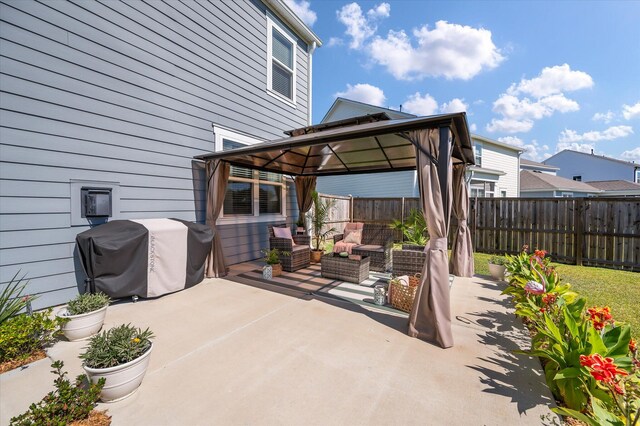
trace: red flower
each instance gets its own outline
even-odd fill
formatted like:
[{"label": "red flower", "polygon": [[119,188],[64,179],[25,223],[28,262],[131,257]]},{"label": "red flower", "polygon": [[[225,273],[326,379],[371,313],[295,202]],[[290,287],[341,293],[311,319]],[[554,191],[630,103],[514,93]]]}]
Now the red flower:
[{"label": "red flower", "polygon": [[535,256],[541,259],[545,257],[547,253],[547,251],[543,250],[535,250],[534,253]]},{"label": "red flower", "polygon": [[588,309],[587,311],[589,318],[592,322],[596,330],[602,330],[607,323],[612,321],[612,316],[610,312],[610,308],[607,306],[601,308],[596,306]]},{"label": "red flower", "polygon": [[618,384],[617,383],[613,385],[613,388],[616,393],[620,395],[624,395],[624,388]]},{"label": "red flower", "polygon": [[633,353],[635,353],[637,350],[637,342],[633,339],[631,339],[629,343],[629,351]]},{"label": "red flower", "polygon": [[542,302],[546,305],[553,304],[555,303],[557,299],[557,295],[554,293],[547,293],[542,296]]},{"label": "red flower", "polygon": [[580,357],[580,364],[589,369],[592,376],[598,381],[611,385],[615,385],[617,380],[616,379],[616,375],[625,376],[629,374],[626,371],[619,369],[613,361],[613,358],[604,358],[599,354],[593,354],[588,356],[582,355]]}]

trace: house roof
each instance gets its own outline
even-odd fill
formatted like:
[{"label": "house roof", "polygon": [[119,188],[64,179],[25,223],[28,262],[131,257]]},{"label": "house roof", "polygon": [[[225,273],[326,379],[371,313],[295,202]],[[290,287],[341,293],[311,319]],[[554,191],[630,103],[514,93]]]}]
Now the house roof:
[{"label": "house roof", "polygon": [[341,97],[337,97],[336,99],[322,119],[320,123],[324,123],[327,118],[331,115],[340,104],[345,103],[349,103],[358,106],[360,106],[372,112],[386,113],[391,118],[413,118],[417,117],[417,115],[404,112],[374,105]]},{"label": "house roof", "polygon": [[482,136],[475,134],[471,134],[472,138],[484,143],[488,143],[505,148],[518,152],[524,152],[524,149],[519,147],[514,146],[506,143],[501,142]]},{"label": "house roof", "polygon": [[603,191],[586,183],[573,180],[545,173],[536,172],[528,170],[522,170],[520,173],[520,190],[525,192],[530,191],[545,191],[550,190],[573,191],[599,193]]},{"label": "house roof", "polygon": [[620,164],[623,164],[627,166],[631,166],[636,168],[640,168],[640,164],[632,162],[617,159],[609,157],[603,155],[599,155],[582,152],[566,149],[559,152],[544,160],[545,165],[546,162],[565,152],[567,152],[589,157],[602,159],[606,160]]},{"label": "house roof", "polygon": [[524,166],[532,168],[537,168],[545,170],[555,171],[560,170],[560,168],[542,163],[537,162],[523,158],[521,158],[520,161],[521,166]]},{"label": "house roof", "polygon": [[629,181],[623,180],[608,180],[604,181],[593,181],[585,182],[592,186],[605,191],[613,191],[636,190],[640,190],[640,184]]},{"label": "house roof", "polygon": [[336,175],[352,173],[386,172],[416,169],[416,158],[414,145],[407,139],[407,132],[414,130],[449,127],[453,134],[453,146],[452,157],[454,163],[474,164],[474,157],[465,112],[424,117],[394,120],[382,120],[306,133],[227,151],[215,152],[194,157],[201,160],[222,159],[234,165],[291,175]]},{"label": "house roof", "polygon": [[318,36],[299,18],[283,0],[264,0],[265,4],[285,22],[290,25],[295,32],[302,37],[304,41],[310,44],[315,43],[317,47],[322,46],[322,42]]}]

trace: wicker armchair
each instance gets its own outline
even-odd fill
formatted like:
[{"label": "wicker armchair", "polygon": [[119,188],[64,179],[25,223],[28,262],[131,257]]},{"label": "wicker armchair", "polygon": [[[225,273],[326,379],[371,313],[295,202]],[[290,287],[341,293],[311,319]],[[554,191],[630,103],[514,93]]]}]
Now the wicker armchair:
[{"label": "wicker armchair", "polygon": [[285,238],[278,238],[274,236],[273,227],[287,227],[287,224],[275,224],[268,226],[269,236],[269,241],[270,249],[275,249],[290,253],[286,255],[280,253],[279,258],[284,271],[292,272],[310,266],[310,236],[306,235],[293,235],[293,241],[297,244],[293,247],[292,240]]},{"label": "wicker armchair", "polygon": [[414,275],[418,273],[421,273],[426,259],[426,255],[424,252],[424,246],[409,244],[403,244],[401,250],[393,250],[393,274],[397,276],[404,275]]},{"label": "wicker armchair", "polygon": [[[370,257],[370,270],[381,272],[387,272],[391,270],[392,260],[393,236],[393,231],[388,225],[380,224],[369,224],[365,223],[363,228],[362,237],[362,244],[353,248],[351,253]],[[336,234],[334,237],[334,244],[344,238],[344,234]]]}]

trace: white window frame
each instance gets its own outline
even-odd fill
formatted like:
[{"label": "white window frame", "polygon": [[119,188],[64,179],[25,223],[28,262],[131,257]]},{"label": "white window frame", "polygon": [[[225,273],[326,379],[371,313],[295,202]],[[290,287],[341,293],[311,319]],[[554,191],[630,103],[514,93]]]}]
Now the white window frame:
[{"label": "white window frame", "polygon": [[[253,193],[252,208],[253,214],[249,215],[224,215],[224,206],[222,209],[219,217],[216,222],[217,225],[248,223],[282,221],[286,221],[287,217],[287,181],[284,176],[282,182],[275,182],[259,180],[259,170],[253,170],[252,179],[230,176],[229,181],[253,183]],[[259,209],[259,185],[266,184],[281,187],[281,213],[271,214],[260,214]],[[226,139],[247,145],[251,145],[263,142],[263,141],[248,135],[218,126],[213,126],[214,140],[215,151],[223,151],[223,140]]]},{"label": "white window frame", "polygon": [[483,151],[483,144],[480,142],[474,140],[473,150],[474,158],[474,162],[477,156],[478,157],[480,158],[480,164],[474,164],[478,167],[482,167]]},{"label": "white window frame", "polygon": [[574,193],[572,192],[566,192],[562,191],[561,194],[561,198],[570,198],[574,197]]},{"label": "white window frame", "polygon": [[635,172],[635,181],[636,183],[640,183],[640,169],[636,169]]},{"label": "white window frame", "polygon": [[[297,42],[280,26],[267,16],[267,93],[282,101],[296,109],[297,76]],[[288,98],[272,88],[272,69],[274,59],[277,64],[290,71],[292,71],[292,98]],[[274,58],[272,52],[273,42],[273,30],[274,28],[285,38],[292,44],[292,62],[293,68],[292,70],[287,66]]]}]

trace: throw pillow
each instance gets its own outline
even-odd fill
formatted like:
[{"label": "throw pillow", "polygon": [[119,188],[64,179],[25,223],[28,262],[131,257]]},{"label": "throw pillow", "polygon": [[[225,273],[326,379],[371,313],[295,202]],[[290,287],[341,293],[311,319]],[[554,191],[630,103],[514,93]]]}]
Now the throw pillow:
[{"label": "throw pillow", "polygon": [[275,227],[273,228],[274,236],[277,238],[284,238],[292,240],[292,244],[295,245],[295,241],[294,243],[292,236],[291,231],[288,227]]},{"label": "throw pillow", "polygon": [[360,230],[353,230],[347,234],[343,241],[346,243],[350,243],[361,244],[362,236],[362,231]]}]

